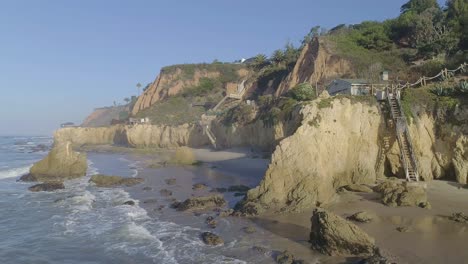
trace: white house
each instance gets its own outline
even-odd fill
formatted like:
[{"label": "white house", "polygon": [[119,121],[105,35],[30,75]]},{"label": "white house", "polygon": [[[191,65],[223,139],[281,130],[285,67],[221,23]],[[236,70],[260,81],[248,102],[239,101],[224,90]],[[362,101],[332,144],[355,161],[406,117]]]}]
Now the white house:
[{"label": "white house", "polygon": [[330,95],[344,94],[353,95],[369,95],[371,92],[371,83],[365,80],[355,79],[337,79],[333,81],[332,81],[328,87],[327,90]]}]

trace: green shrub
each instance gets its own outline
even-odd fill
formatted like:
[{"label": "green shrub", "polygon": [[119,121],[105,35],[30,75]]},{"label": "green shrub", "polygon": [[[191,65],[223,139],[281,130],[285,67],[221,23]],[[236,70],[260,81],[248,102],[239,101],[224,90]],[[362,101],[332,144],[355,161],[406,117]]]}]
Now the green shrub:
[{"label": "green shrub", "polygon": [[294,99],[300,101],[306,101],[311,100],[316,98],[316,89],[312,87],[313,86],[309,83],[303,83],[298,85],[293,88],[288,92],[288,96],[289,96]]},{"label": "green shrub", "polygon": [[254,107],[245,103],[241,103],[236,107],[229,109],[225,115],[222,122],[227,126],[229,126],[237,122],[242,124],[246,124],[252,121],[252,116],[254,111]]}]

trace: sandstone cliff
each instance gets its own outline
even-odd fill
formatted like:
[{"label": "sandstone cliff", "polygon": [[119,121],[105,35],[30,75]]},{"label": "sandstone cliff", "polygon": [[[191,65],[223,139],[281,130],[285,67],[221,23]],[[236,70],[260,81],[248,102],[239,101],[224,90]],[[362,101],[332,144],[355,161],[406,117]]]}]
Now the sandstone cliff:
[{"label": "sandstone cliff", "polygon": [[281,83],[276,91],[277,96],[284,94],[290,89],[299,84],[306,82],[311,83],[314,87],[318,83],[326,82],[334,78],[340,78],[344,76],[352,76],[354,75],[351,63],[345,59],[333,53],[333,51],[328,47],[325,39],[315,38],[312,42],[306,45],[301,52],[300,56],[293,70]]},{"label": "sandstone cliff", "polygon": [[345,98],[339,99],[322,98],[304,106],[301,112],[303,119],[301,125],[293,135],[280,142],[275,151],[268,169],[264,178],[258,187],[249,191],[245,201],[278,210],[300,210],[331,201],[338,187],[354,183],[373,183],[376,179],[375,165],[377,161],[378,151],[379,130],[382,120],[377,106],[359,102],[353,104],[350,99]]},{"label": "sandstone cliff", "polygon": [[[419,164],[419,171],[422,178],[427,181],[434,179],[446,179],[456,181],[463,184],[467,184],[468,174],[468,105],[460,106],[452,113],[445,113],[439,110],[436,114],[427,113],[424,109],[413,105],[413,110],[415,118],[411,120],[410,127],[410,132],[412,137],[415,150],[415,154]],[[388,166],[392,174],[402,175],[401,164],[399,158],[399,149],[398,144],[395,144],[388,156]],[[449,118],[453,122],[447,122]]]},{"label": "sandstone cliff", "polygon": [[231,87],[237,87],[237,79],[243,78],[248,75],[248,72],[243,65],[229,64],[201,64],[199,65],[177,65],[163,68],[156,79],[142,95],[138,97],[138,99],[133,108],[132,113],[134,115],[143,110],[151,106],[157,102],[171,96],[177,95],[187,88],[197,85],[202,78],[222,78],[226,77],[224,72],[226,67],[228,71],[232,75],[233,71],[237,76],[236,80],[231,80],[232,76],[229,77],[224,83],[226,91],[233,88]]}]

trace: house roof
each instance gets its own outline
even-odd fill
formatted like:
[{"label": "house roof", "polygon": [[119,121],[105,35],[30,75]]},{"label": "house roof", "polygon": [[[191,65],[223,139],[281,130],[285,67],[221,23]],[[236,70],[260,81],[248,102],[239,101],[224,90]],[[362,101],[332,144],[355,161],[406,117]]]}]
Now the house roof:
[{"label": "house roof", "polygon": [[346,82],[347,82],[351,84],[370,84],[370,82],[366,80],[362,79],[338,79]]}]

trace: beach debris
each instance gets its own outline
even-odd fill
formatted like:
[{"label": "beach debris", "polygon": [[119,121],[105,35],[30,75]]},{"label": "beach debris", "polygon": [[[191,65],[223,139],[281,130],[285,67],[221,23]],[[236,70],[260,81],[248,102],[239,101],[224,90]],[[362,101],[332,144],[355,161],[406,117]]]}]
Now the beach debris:
[{"label": "beach debris", "polygon": [[132,200],[130,200],[125,202],[122,204],[127,205],[134,206],[135,204],[136,203]]},{"label": "beach debris", "polygon": [[243,231],[248,234],[252,234],[256,232],[256,229],[254,227],[250,226],[242,228]]},{"label": "beach debris", "polygon": [[197,183],[193,185],[192,189],[195,190],[202,190],[206,188],[207,186],[205,184],[201,183]]},{"label": "beach debris", "polygon": [[402,182],[391,180],[392,181],[387,180],[380,184],[374,188],[375,191],[381,193],[382,197],[382,201],[385,205],[393,207],[402,206],[427,206],[427,197],[426,190],[422,186],[416,185],[410,185],[406,182]]},{"label": "beach debris", "polygon": [[376,218],[376,215],[372,213],[366,211],[363,211],[356,213],[346,218],[349,220],[350,220],[362,223],[366,223],[370,222]]},{"label": "beach debris", "polygon": [[176,204],[175,207],[177,210],[182,211],[197,209],[204,209],[208,208],[225,206],[226,205],[226,201],[225,200],[222,196],[218,195],[215,195],[211,196],[195,197],[187,199],[184,202]]},{"label": "beach debris", "polygon": [[203,232],[201,236],[202,239],[205,244],[214,246],[224,244],[224,242],[222,238],[215,234],[210,232]]},{"label": "beach debris", "polygon": [[161,195],[164,196],[169,197],[167,196],[172,196],[173,192],[172,194],[172,191],[165,189],[161,189],[160,192]]},{"label": "beach debris", "polygon": [[351,255],[368,257],[372,255],[375,249],[375,240],[357,226],[335,214],[321,209],[314,209],[311,221],[310,243],[312,244],[312,248],[322,253],[334,256],[347,256]]},{"label": "beach debris", "polygon": [[213,229],[217,227],[217,222],[213,216],[208,216],[205,221],[205,222],[209,227],[213,228]]},{"label": "beach debris", "polygon": [[175,185],[176,183],[176,179],[175,178],[171,178],[169,179],[165,179],[165,183],[168,185]]},{"label": "beach debris", "polygon": [[94,183],[97,187],[109,187],[126,186],[128,187],[136,185],[141,183],[145,180],[141,178],[126,178],[118,176],[112,176],[100,174],[97,174],[92,176],[89,181],[90,183]]},{"label": "beach debris", "polygon": [[146,191],[151,191],[154,189],[152,187],[148,186],[145,187],[141,190]]},{"label": "beach debris", "polygon": [[35,192],[43,192],[41,191],[50,192],[55,191],[61,189],[65,189],[65,187],[63,183],[61,182],[47,182],[45,183],[37,184],[28,188],[30,191]]},{"label": "beach debris", "polygon": [[451,220],[456,222],[468,224],[468,216],[464,214],[461,212],[455,212],[457,213],[453,213],[449,218]]},{"label": "beach debris", "polygon": [[367,193],[371,193],[374,191],[371,188],[365,185],[355,184],[351,184],[343,187],[343,189],[344,189],[351,192],[358,192]]}]

